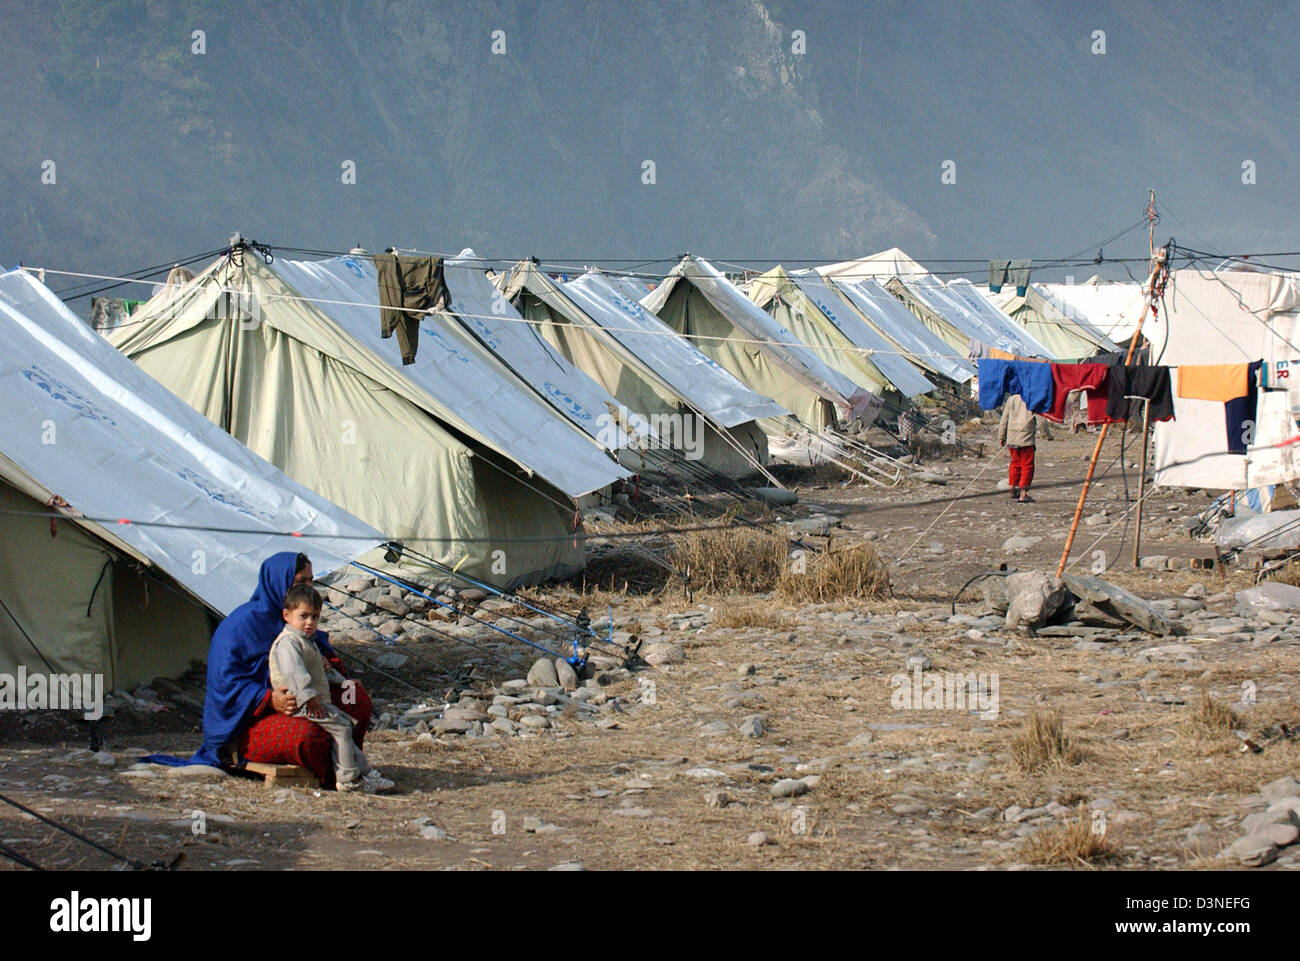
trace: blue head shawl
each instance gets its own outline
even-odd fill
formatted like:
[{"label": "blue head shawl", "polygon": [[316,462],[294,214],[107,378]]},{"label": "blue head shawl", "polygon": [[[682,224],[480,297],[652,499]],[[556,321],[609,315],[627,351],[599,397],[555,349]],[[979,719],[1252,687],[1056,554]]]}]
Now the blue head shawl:
[{"label": "blue head shawl", "polygon": [[[284,599],[294,580],[297,554],[293,552],[280,552],[266,559],[261,565],[258,586],[252,597],[223,620],[213,635],[207,660],[207,683],[203,717],[203,745],[192,758],[183,759],[162,755],[150,755],[144,760],[176,766],[192,764],[222,765],[217,753],[223,746],[237,738],[256,707],[270,688],[268,660],[271,645],[284,627],[282,611]],[[315,638],[319,647],[327,656],[335,653],[324,632],[318,631]]]}]

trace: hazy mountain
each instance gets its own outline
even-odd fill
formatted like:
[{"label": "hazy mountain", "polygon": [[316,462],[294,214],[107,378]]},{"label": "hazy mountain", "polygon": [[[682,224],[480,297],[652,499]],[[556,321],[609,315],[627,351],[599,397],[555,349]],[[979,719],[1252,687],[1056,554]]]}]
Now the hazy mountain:
[{"label": "hazy mountain", "polygon": [[[419,0],[298,2],[65,0],[0,8],[0,192],[0,260],[106,273],[163,262],[223,245],[233,229],[274,244],[327,249],[395,244],[447,252],[470,244],[485,255],[612,262],[667,259],[688,249],[722,260],[845,258],[898,244],[921,259],[1069,255],[1137,221],[1151,185],[1183,224],[1167,219],[1157,230],[1196,247],[1293,250],[1300,204],[1292,61],[1300,24],[1295,8],[1261,1],[1198,8],[1117,1],[1080,12],[1075,4],[912,2],[654,2],[641,5],[509,1],[433,4]],[[1111,257],[1140,255],[1146,242],[1135,232],[1105,250]],[[1241,184],[1244,160],[1255,161],[1257,184]],[[941,184],[942,164],[955,163],[956,184]],[[1093,54],[1094,30],[1105,30],[1106,53]],[[54,161],[55,184],[42,184],[44,162]],[[192,53],[195,30],[203,30],[206,53]],[[356,184],[341,182],[347,161],[356,165]],[[504,31],[505,53],[493,54],[494,31]],[[654,163],[655,184],[642,183],[645,161]]]}]

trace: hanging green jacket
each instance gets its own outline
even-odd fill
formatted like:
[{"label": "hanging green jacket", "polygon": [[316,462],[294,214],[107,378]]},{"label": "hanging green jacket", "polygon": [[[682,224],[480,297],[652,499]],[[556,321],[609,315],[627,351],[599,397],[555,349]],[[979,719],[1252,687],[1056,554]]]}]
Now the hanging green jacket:
[{"label": "hanging green jacket", "polygon": [[438,257],[415,257],[384,253],[373,257],[378,274],[378,284],[381,307],[381,335],[388,339],[396,330],[403,364],[414,363],[418,346],[419,323],[423,314],[431,310],[449,305],[450,297],[445,284],[442,259]]}]

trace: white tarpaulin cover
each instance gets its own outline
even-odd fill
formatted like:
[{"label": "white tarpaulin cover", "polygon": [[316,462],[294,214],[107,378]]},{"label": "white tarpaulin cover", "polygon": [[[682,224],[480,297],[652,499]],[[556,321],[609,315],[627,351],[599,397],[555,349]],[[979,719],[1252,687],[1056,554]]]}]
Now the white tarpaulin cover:
[{"label": "white tarpaulin cover", "polygon": [[624,432],[618,413],[619,402],[587,375],[558,353],[514,308],[488,279],[473,250],[466,248],[458,257],[444,260],[444,278],[452,299],[451,311],[467,331],[506,365],[574,424],[611,450],[636,447],[637,443]]},{"label": "white tarpaulin cover", "polygon": [[806,387],[823,398],[849,411],[851,417],[869,408],[874,398],[844,375],[830,368],[788,330],[746,296],[705,260],[687,255],[674,269],[641,303],[654,314],[666,302],[675,284],[683,279],[690,281],[717,311],[725,317],[745,336],[753,340],[752,348],[766,355]]},{"label": "white tarpaulin cover", "polygon": [[1046,283],[1034,285],[1045,297],[1059,306],[1066,316],[1087,325],[1114,343],[1122,344],[1131,338],[1146,307],[1146,293],[1140,283],[1105,281],[1095,276],[1083,283]]},{"label": "white tarpaulin cover", "polygon": [[638,302],[648,294],[652,289],[651,285],[638,278],[614,275],[602,275],[609,284],[634,302]]},{"label": "white tarpaulin cover", "polygon": [[340,567],[384,542],[381,534],[342,509],[291,480],[157,383],[76,317],[47,289],[23,270],[0,274],[0,320],[3,324],[5,349],[0,356],[0,440],[6,460],[5,480],[30,493],[33,485],[60,497],[85,517],[130,519],[106,529],[85,519],[78,523],[150,562],[218,613],[226,614],[250,597],[263,559],[282,550],[309,553],[318,576]]},{"label": "white tarpaulin cover", "polygon": [[937,314],[948,324],[966,338],[1013,353],[1019,353],[1019,346],[1000,331],[990,326],[981,318],[965,308],[963,304],[947,291],[936,278],[899,278],[907,291],[927,308]]},{"label": "white tarpaulin cover", "polygon": [[419,347],[414,364],[403,365],[395,341],[381,338],[377,270],[369,257],[337,257],[318,261],[275,260],[270,268],[302,295],[316,301],[316,306],[337,324],[444,406],[448,421],[574,497],[602,488],[629,474],[511,374],[492,355],[441,316],[421,318]]},{"label": "white tarpaulin cover", "polygon": [[1300,478],[1300,445],[1277,446],[1297,434],[1293,413],[1300,408],[1300,378],[1290,374],[1300,360],[1300,351],[1295,346],[1300,304],[1300,289],[1292,275],[1235,271],[1204,274],[1191,269],[1173,272],[1158,320],[1144,324],[1142,333],[1151,340],[1151,357],[1166,365],[1246,363],[1263,360],[1266,387],[1259,395],[1253,440],[1246,455],[1228,454],[1223,403],[1177,397],[1177,371],[1173,372],[1175,420],[1155,425],[1156,485],[1238,490]]},{"label": "white tarpaulin cover", "polygon": [[1117,352],[1119,347],[1086,322],[1068,317],[1062,308],[1046,297],[1033,285],[1025,289],[1024,296],[1020,296],[1015,288],[1008,285],[1000,292],[994,292],[977,285],[975,289],[995,306],[1051,349],[1057,359],[1084,359],[1093,357],[1099,352]]},{"label": "white tarpaulin cover", "polygon": [[914,398],[934,389],[934,385],[880,334],[866,323],[843,299],[830,289],[828,282],[815,272],[790,276],[794,283],[808,298],[812,300],[831,323],[847,337],[850,342],[869,351],[868,358],[901,394],[909,398]]},{"label": "white tarpaulin cover", "polygon": [[968,279],[956,278],[949,281],[946,286],[948,293],[961,303],[972,313],[980,317],[983,322],[1019,346],[1015,352],[1022,356],[1049,358],[1055,358],[1049,347],[1036,338],[982,295]]},{"label": "white tarpaulin cover", "polygon": [[984,299],[968,280],[957,278],[947,285],[899,248],[891,248],[882,252],[855,260],[817,267],[816,272],[837,282],[852,283],[874,278],[882,283],[893,277],[899,278],[917,299],[969,337],[988,345],[1022,356],[1053,357],[1048,349]]},{"label": "white tarpaulin cover", "polygon": [[976,372],[973,366],[946,342],[927,327],[900,301],[874,280],[868,279],[857,283],[835,280],[835,286],[878,331],[919,365],[961,384],[973,378]]},{"label": "white tarpaulin cover", "polygon": [[694,408],[716,423],[729,428],[755,419],[783,416],[787,411],[769,398],[757,394],[621,291],[604,275],[593,271],[563,285],[562,289],[586,315],[654,372]]},{"label": "white tarpaulin cover", "polygon": [[903,279],[927,278],[932,276],[929,271],[899,248],[895,247],[866,257],[817,267],[815,272],[838,281],[857,282],[868,279],[876,279],[882,282],[891,277],[899,277]]}]

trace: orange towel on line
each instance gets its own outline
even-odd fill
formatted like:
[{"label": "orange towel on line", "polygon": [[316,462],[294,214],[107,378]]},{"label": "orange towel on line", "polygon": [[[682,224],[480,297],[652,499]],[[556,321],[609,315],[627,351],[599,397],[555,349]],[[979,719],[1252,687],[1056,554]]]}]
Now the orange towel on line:
[{"label": "orange towel on line", "polygon": [[1048,363],[1042,358],[1021,357],[997,348],[989,347],[989,358],[994,359]]},{"label": "orange towel on line", "polygon": [[1218,365],[1183,365],[1178,368],[1177,387],[1178,396],[1183,398],[1225,402],[1246,396],[1249,390],[1248,377],[1249,363]]}]

